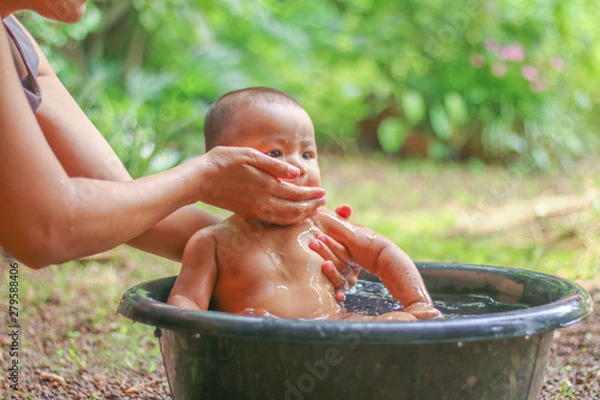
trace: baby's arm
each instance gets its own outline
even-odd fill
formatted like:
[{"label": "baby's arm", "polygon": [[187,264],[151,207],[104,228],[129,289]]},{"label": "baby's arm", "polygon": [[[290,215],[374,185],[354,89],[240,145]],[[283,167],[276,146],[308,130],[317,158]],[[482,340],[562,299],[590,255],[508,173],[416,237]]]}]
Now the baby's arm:
[{"label": "baby's arm", "polygon": [[359,226],[347,220],[343,220],[333,212],[326,210],[320,210],[317,218],[326,234],[346,247],[355,261],[370,272],[378,276],[389,291],[402,305],[404,311],[413,315],[419,319],[427,319],[443,317],[441,313],[436,309],[417,268],[408,255],[389,239],[368,228]]},{"label": "baby's arm", "polygon": [[210,300],[217,278],[217,266],[215,257],[216,251],[216,246],[215,239],[211,233],[211,228],[207,228],[199,231],[191,237],[186,246],[184,251],[181,270],[172,290],[168,300],[168,304],[188,309],[205,310],[209,308]]}]

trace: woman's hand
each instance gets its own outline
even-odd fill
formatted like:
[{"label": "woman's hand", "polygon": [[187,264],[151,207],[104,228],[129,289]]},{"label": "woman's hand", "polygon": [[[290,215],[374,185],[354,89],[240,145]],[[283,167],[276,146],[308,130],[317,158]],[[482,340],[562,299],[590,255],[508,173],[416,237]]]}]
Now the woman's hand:
[{"label": "woman's hand", "polygon": [[332,239],[344,245],[346,252],[351,255],[351,259],[373,274],[377,275],[393,297],[401,303],[405,311],[420,319],[440,318],[441,314],[435,307],[432,299],[428,291],[417,267],[407,254],[390,239],[368,228],[357,225],[328,210],[319,211],[318,218],[320,228]]},{"label": "woman's hand", "polygon": [[[325,234],[321,234],[308,245],[312,250],[318,253],[326,260],[322,265],[322,269],[327,278],[331,281],[335,289],[335,296],[338,301],[343,301],[345,297],[345,292],[355,285],[358,280],[358,274],[361,268],[354,260],[346,248],[341,244]],[[352,210],[350,206],[346,204],[337,208],[336,211],[339,216],[346,219],[351,216]]]},{"label": "woman's hand", "polygon": [[325,204],[325,192],[323,188],[297,186],[284,180],[296,178],[300,171],[296,167],[263,154],[253,149],[238,147],[216,147],[198,159],[202,170],[199,187],[200,195],[198,200],[233,212],[247,219],[255,219],[281,225],[294,224],[314,215],[319,207]]}]

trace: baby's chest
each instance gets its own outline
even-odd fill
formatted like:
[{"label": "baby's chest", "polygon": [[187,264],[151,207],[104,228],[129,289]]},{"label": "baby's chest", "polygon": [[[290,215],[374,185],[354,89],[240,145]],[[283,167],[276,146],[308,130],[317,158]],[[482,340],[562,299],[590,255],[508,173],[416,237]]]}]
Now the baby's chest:
[{"label": "baby's chest", "polygon": [[238,251],[231,248],[225,251],[220,251],[219,260],[221,273],[234,274],[239,276],[243,275],[248,278],[252,276],[277,275],[283,278],[298,279],[304,274],[313,274],[321,269],[323,259],[319,254],[310,249],[309,244],[322,232],[317,228],[310,225],[281,228],[265,227],[263,231],[247,237],[245,243],[238,241]]}]

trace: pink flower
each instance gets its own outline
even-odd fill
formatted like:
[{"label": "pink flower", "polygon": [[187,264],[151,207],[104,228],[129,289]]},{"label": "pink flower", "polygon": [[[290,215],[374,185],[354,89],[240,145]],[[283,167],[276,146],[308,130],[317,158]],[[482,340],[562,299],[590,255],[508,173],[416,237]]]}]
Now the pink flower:
[{"label": "pink flower", "polygon": [[525,65],[522,69],[522,75],[527,81],[532,82],[536,81],[538,77],[539,73],[539,71],[533,66],[529,65]]},{"label": "pink flower", "polygon": [[477,53],[475,53],[471,55],[469,59],[471,64],[476,68],[480,68],[484,66],[485,64],[485,59],[482,54]]},{"label": "pink flower", "polygon": [[533,92],[538,93],[545,91],[546,89],[544,82],[540,79],[536,79],[530,83],[530,88]]},{"label": "pink flower", "polygon": [[507,65],[501,62],[494,62],[491,67],[491,71],[493,75],[499,78],[505,75],[507,71]]},{"label": "pink flower", "polygon": [[556,57],[551,58],[550,62],[552,67],[555,71],[562,71],[564,67],[564,60],[560,57],[556,56]]},{"label": "pink flower", "polygon": [[499,48],[499,57],[501,60],[508,61],[520,62],[524,60],[525,56],[525,51],[523,47],[518,43]]},{"label": "pink flower", "polygon": [[500,49],[500,45],[499,44],[495,39],[491,38],[486,38],[484,41],[484,46],[486,49],[495,53]]}]

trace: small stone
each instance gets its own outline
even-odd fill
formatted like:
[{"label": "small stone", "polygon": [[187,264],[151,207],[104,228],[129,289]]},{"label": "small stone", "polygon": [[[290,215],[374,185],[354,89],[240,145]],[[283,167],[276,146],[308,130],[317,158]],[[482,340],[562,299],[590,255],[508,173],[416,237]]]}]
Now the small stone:
[{"label": "small stone", "polygon": [[469,388],[474,388],[477,383],[477,377],[475,376],[469,376],[467,380],[467,384]]}]

